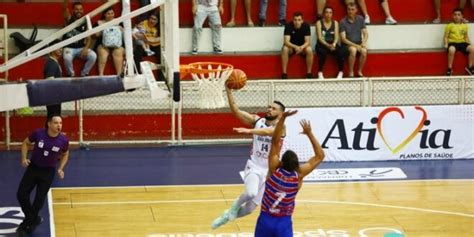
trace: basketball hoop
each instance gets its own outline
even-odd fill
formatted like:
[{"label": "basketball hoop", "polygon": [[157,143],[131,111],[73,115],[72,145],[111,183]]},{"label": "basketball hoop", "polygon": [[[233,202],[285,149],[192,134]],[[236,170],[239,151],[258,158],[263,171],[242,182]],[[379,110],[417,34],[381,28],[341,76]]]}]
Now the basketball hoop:
[{"label": "basketball hoop", "polygon": [[193,79],[196,83],[196,87],[198,88],[199,92],[199,107],[205,109],[212,109],[225,107],[225,102],[223,94],[224,86],[225,82],[231,74],[233,69],[233,66],[229,64],[216,62],[197,62],[186,65],[181,65],[180,70],[181,77],[191,74]]}]

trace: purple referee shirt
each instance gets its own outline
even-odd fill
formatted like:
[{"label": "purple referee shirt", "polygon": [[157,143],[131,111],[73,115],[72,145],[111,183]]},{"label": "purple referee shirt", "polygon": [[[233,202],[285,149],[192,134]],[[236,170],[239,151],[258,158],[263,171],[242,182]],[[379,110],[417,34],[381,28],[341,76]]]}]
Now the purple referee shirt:
[{"label": "purple referee shirt", "polygon": [[35,130],[29,137],[30,142],[34,143],[34,148],[31,157],[31,162],[36,165],[40,167],[55,167],[59,159],[64,152],[68,151],[69,145],[69,140],[64,134],[60,133],[58,136],[54,137],[49,136],[45,128]]}]

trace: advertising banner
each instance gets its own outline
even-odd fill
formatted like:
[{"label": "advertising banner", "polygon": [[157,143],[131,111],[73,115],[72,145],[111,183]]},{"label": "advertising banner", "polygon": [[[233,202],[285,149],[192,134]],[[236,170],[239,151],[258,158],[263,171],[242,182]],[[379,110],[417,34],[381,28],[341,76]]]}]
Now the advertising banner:
[{"label": "advertising banner", "polygon": [[311,157],[314,153],[307,137],[301,134],[300,119],[306,119],[310,121],[314,133],[321,144],[326,154],[326,161],[364,161],[397,160],[442,159],[474,159],[474,105],[453,105],[451,106],[417,106],[393,107],[343,108],[305,108],[299,109],[297,114],[288,118],[286,122],[286,130],[285,147],[294,150],[302,161]]}]

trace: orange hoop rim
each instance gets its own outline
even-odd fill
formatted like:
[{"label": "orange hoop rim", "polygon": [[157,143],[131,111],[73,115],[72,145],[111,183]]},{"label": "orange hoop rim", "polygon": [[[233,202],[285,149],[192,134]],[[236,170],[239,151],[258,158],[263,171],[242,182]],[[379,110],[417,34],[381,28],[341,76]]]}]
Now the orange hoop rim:
[{"label": "orange hoop rim", "polygon": [[[180,77],[183,78],[187,75],[191,73],[192,74],[204,74],[214,72],[221,72],[227,70],[233,70],[234,66],[230,64],[221,62],[195,62],[193,63],[180,65]],[[212,69],[207,69],[208,65],[212,65]],[[221,66],[221,68],[220,69],[217,67]],[[201,68],[198,67],[201,66]]]}]

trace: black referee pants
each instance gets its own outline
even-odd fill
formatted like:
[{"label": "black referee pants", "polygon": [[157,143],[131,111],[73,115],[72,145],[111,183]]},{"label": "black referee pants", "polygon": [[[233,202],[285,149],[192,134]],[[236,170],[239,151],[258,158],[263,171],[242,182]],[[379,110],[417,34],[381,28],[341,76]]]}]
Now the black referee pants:
[{"label": "black referee pants", "polygon": [[[30,163],[25,172],[19,186],[17,193],[17,198],[20,204],[22,210],[25,215],[24,224],[30,226],[32,225],[38,216],[39,212],[43,206],[49,190],[52,184],[55,174],[55,167],[48,167],[46,168],[37,166],[32,163]],[[36,193],[33,202],[30,201],[30,196],[32,192],[36,186]]]}]

